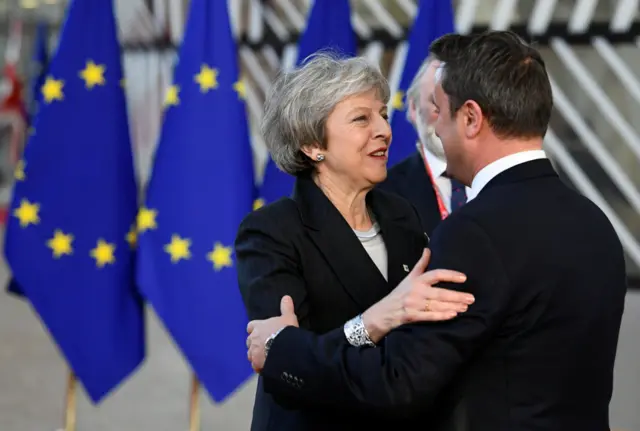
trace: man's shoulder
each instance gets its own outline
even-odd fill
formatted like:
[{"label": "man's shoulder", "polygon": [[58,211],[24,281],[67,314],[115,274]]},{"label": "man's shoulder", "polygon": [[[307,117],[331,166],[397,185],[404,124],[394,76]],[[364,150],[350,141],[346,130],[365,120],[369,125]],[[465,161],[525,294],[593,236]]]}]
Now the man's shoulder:
[{"label": "man's shoulder", "polygon": [[[514,231],[543,229],[547,231],[556,229],[560,231],[572,228],[581,228],[588,231],[599,225],[604,231],[614,232],[612,225],[601,209],[589,199],[565,184],[557,177],[496,186],[483,191],[453,214],[474,222],[485,229],[509,235]],[[453,222],[457,217],[451,217]]]},{"label": "man's shoulder", "polygon": [[388,169],[387,177],[384,182],[380,184],[379,188],[395,191],[399,188],[406,187],[410,187],[413,182],[418,180],[426,175],[424,164],[421,156],[417,151],[414,154],[406,158],[392,167]]},{"label": "man's shoulder", "polygon": [[411,155],[406,158],[390,168],[388,172],[388,177],[393,177],[397,175],[404,175],[409,174],[418,170],[424,171],[424,165],[422,157],[418,151],[416,151]]}]

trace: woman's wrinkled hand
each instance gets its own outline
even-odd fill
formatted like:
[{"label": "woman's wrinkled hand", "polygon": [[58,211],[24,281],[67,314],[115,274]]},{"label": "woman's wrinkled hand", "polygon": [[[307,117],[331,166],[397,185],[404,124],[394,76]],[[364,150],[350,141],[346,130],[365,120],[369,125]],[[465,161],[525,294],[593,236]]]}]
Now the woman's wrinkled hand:
[{"label": "woman's wrinkled hand", "polygon": [[392,330],[404,324],[422,321],[440,321],[453,319],[460,313],[465,312],[475,299],[472,294],[435,287],[439,283],[445,282],[458,283],[466,282],[466,275],[457,271],[442,269],[438,269],[425,272],[430,258],[430,251],[426,248],[421,258],[407,276],[391,293],[363,313],[363,322],[373,342],[377,342]]}]

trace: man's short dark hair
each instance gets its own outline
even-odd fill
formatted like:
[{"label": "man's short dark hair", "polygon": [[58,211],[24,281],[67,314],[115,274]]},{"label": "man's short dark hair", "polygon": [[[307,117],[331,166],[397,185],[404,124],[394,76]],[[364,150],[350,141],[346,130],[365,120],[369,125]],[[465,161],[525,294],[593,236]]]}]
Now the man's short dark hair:
[{"label": "man's short dark hair", "polygon": [[473,35],[463,35],[455,33],[450,33],[441,36],[433,41],[430,45],[429,51],[429,55],[440,61],[447,62],[452,56],[456,56],[460,51],[466,49],[473,39]]},{"label": "man's short dark hair", "polygon": [[[443,61],[445,62],[459,51],[469,45],[473,36],[451,33],[444,35],[433,41],[430,47],[428,56],[418,70],[406,92],[407,101],[419,105],[419,98],[421,82],[424,75],[433,60]],[[410,123],[414,122],[411,116],[411,112],[407,109],[406,113],[407,119]]]},{"label": "man's short dark hair", "polygon": [[480,107],[494,133],[503,138],[526,138],[543,137],[547,129],[553,105],[553,100],[551,86],[544,62],[539,52],[510,31],[491,31],[474,36],[464,49],[445,49],[444,52],[452,53],[444,63],[442,86],[449,99],[451,115],[454,115],[467,100],[474,100]]}]

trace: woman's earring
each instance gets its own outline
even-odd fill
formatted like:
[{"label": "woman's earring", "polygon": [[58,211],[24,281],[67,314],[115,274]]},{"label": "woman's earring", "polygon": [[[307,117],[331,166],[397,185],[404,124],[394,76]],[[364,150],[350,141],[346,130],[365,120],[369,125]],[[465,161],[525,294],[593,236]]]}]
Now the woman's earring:
[{"label": "woman's earring", "polygon": [[322,162],[325,158],[326,157],[322,154],[318,154],[316,157],[316,159],[318,162]]}]

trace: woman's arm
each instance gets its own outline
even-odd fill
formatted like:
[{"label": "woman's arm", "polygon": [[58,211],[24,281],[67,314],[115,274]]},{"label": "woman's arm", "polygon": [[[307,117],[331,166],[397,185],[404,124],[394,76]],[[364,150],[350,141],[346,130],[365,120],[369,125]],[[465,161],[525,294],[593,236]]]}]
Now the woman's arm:
[{"label": "woman's arm", "polygon": [[309,328],[309,307],[306,288],[302,275],[299,256],[287,231],[281,228],[283,220],[263,211],[249,214],[240,226],[235,243],[235,251],[238,271],[239,288],[250,320],[267,318],[280,315],[280,301],[283,296],[288,295],[293,299],[300,327]]}]

